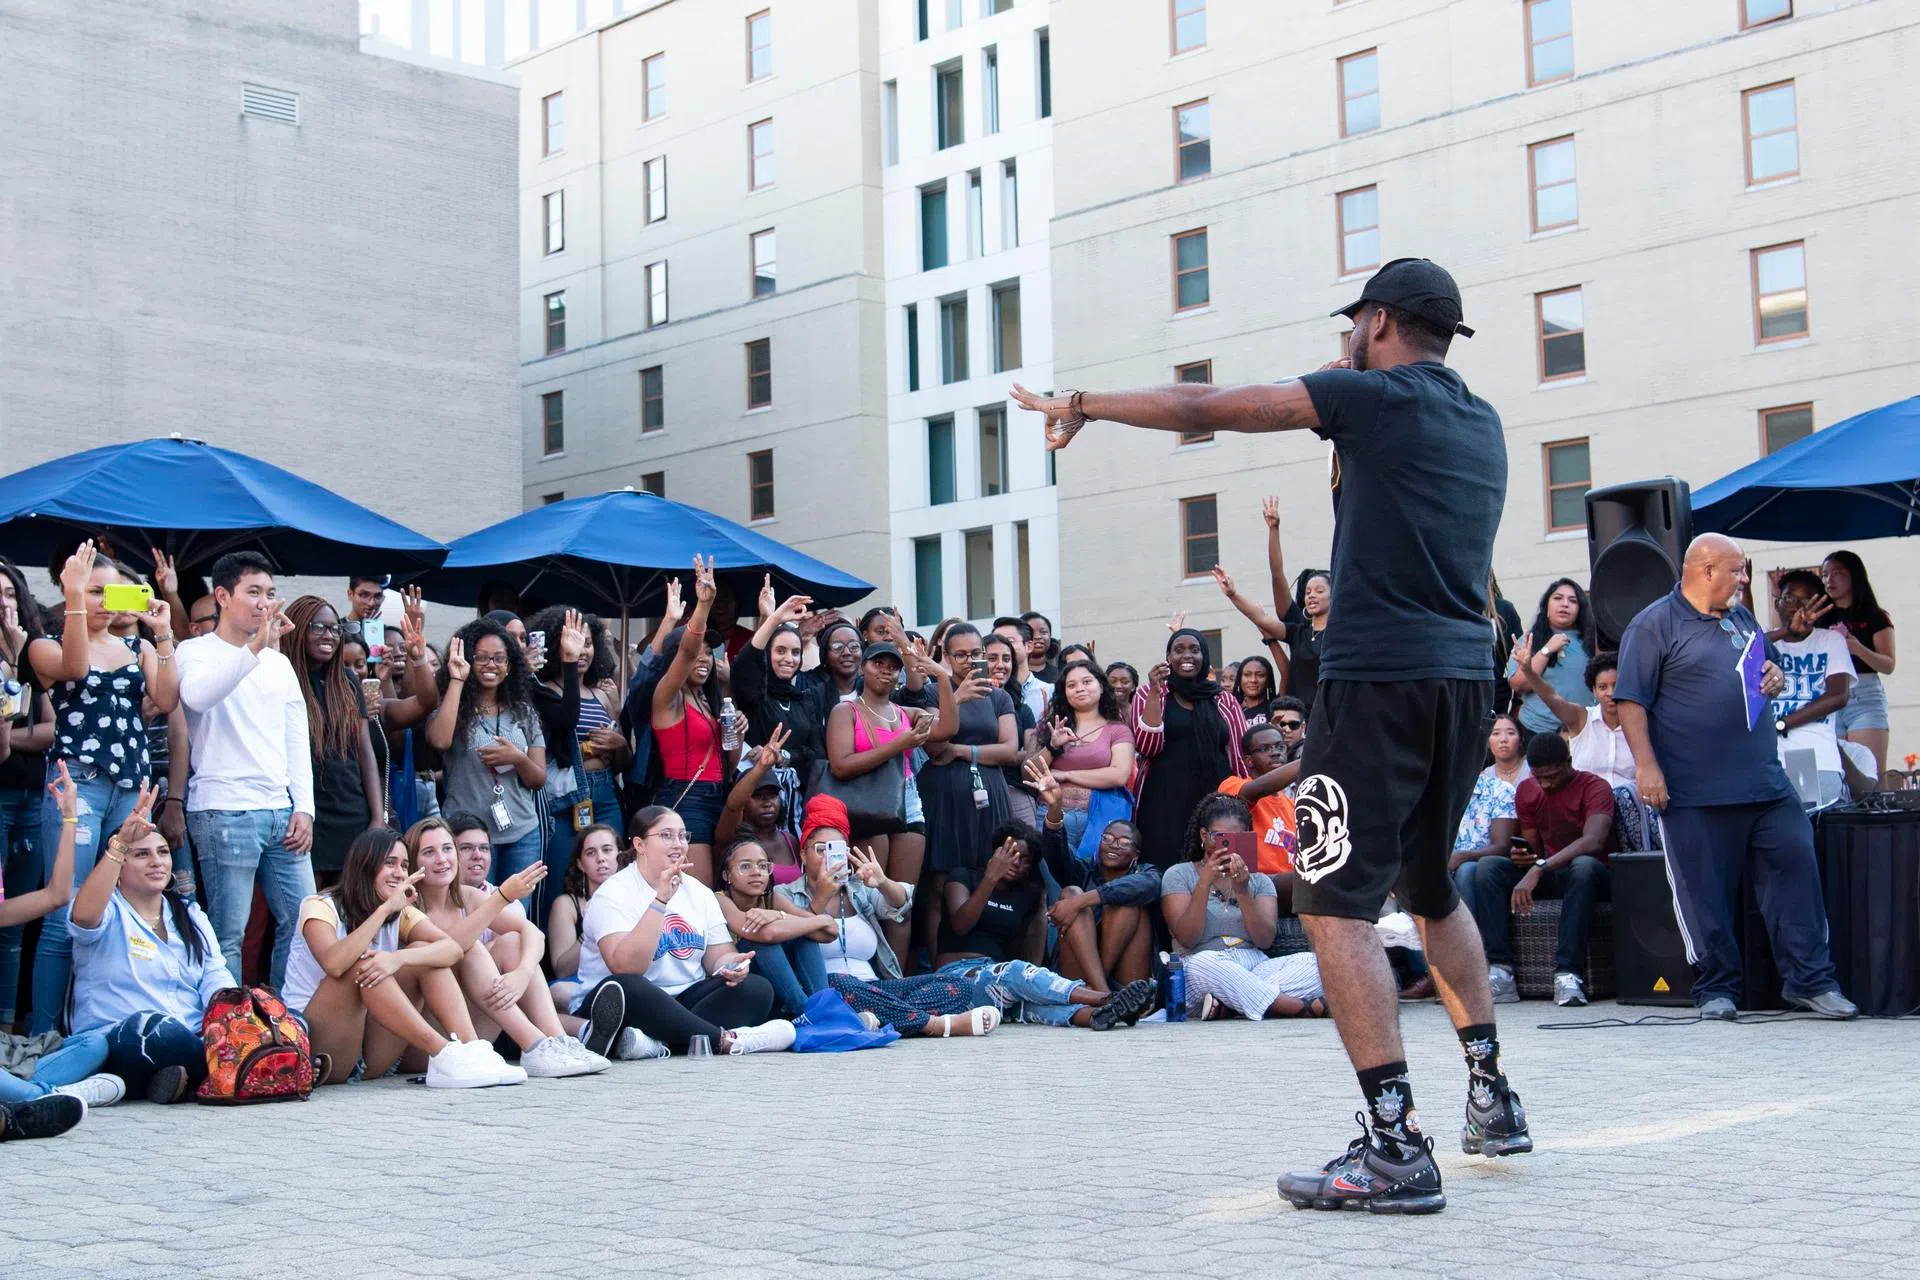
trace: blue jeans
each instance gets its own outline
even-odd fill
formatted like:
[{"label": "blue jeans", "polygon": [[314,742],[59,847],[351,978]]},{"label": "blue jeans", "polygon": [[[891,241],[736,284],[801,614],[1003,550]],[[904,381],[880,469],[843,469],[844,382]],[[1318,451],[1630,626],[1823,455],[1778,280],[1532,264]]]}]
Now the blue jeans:
[{"label": "blue jeans", "polygon": [[772,986],[785,1017],[796,1017],[803,1012],[807,997],[827,987],[827,972],[819,944],[811,939],[801,938],[781,943],[765,944],[743,939],[736,944],[739,949],[753,951],[752,971],[766,978]]},{"label": "blue jeans", "polygon": [[1077,850],[1088,825],[1090,814],[1087,808],[1076,809],[1068,808],[1063,811],[1063,818],[1067,849],[1071,853]]},{"label": "blue jeans", "polygon": [[656,794],[656,801],[674,809],[682,819],[688,831],[690,843],[712,845],[718,818],[724,810],[726,790],[719,782],[692,782],[668,779],[663,781]]},{"label": "blue jeans", "polygon": [[1086,984],[1025,961],[993,962],[982,956],[951,962],[935,972],[942,977],[971,980],[975,996],[970,1007],[992,1004],[1006,1012],[1012,1021],[1060,1026],[1068,1026],[1079,1007],[1071,1002],[1073,992]]},{"label": "blue jeans", "polygon": [[191,1086],[196,1087],[206,1076],[204,1041],[199,1030],[158,1012],[135,1014],[105,1030],[106,1070],[122,1079],[131,1095],[139,1096],[145,1093],[153,1075],[163,1068],[176,1065],[186,1068]]},{"label": "blue jeans", "polygon": [[[67,767],[79,793],[72,880],[76,889],[88,877],[106,840],[119,829],[135,806],[136,790],[117,786],[99,769],[69,761]],[[35,959],[32,989],[33,1008],[29,1028],[34,1035],[52,1029],[65,1008],[72,965],[71,943],[67,927],[69,907],[60,907],[44,916]],[[59,841],[62,821],[57,802],[49,795],[43,797],[39,855],[41,884],[48,882]],[[49,769],[55,765],[49,756]]]},{"label": "blue jeans", "polygon": [[[542,803],[546,820],[542,846],[547,870],[547,876],[536,889],[532,904],[536,924],[544,928],[553,902],[563,893],[577,835],[572,826],[573,806],[584,797],[577,791],[543,796]],[[625,848],[623,836],[616,843]]]},{"label": "blue jeans", "polygon": [[496,843],[493,847],[492,883],[496,884],[542,860],[545,835],[541,829],[536,829],[510,843],[502,844]]},{"label": "blue jeans", "polygon": [[310,856],[286,850],[282,844],[291,815],[291,808],[272,810],[190,810],[186,816],[190,839],[199,859],[207,912],[230,971],[238,978],[242,972],[242,952],[256,879],[261,883],[276,926],[271,975],[272,986],[280,987],[302,900],[317,891]]},{"label": "blue jeans", "polygon": [[576,774],[582,784],[582,798],[591,799],[593,810],[591,822],[609,824],[618,831],[622,829],[622,821],[614,775],[610,768],[592,771],[581,771]]},{"label": "blue jeans", "polygon": [[75,1083],[101,1071],[108,1057],[107,1034],[101,1030],[65,1039],[58,1048],[40,1059],[31,1078],[24,1080],[0,1069],[0,1103],[12,1104],[28,1101],[52,1092],[55,1086]]},{"label": "blue jeans", "polygon": [[[36,851],[40,835],[41,793],[29,788],[0,789],[0,880],[7,898],[16,898],[42,887],[42,871]],[[23,934],[25,923],[0,929],[0,1029],[9,1028],[15,1019]]]}]

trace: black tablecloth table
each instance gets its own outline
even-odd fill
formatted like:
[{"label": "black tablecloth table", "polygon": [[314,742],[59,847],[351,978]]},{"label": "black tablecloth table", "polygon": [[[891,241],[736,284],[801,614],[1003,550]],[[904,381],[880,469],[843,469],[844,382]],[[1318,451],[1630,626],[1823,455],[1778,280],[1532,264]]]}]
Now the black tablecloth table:
[{"label": "black tablecloth table", "polygon": [[1920,1003],[1920,811],[1872,812],[1848,808],[1824,813],[1817,824],[1816,845],[1830,930],[1831,955],[1841,990],[1867,1014],[1889,1016],[1911,1013]]}]

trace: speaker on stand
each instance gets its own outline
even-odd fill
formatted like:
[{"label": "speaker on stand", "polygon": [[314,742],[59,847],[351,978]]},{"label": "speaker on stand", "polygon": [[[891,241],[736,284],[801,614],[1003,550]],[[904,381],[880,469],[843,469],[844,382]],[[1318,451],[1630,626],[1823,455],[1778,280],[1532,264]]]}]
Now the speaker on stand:
[{"label": "speaker on stand", "polygon": [[1689,484],[1672,476],[1593,489],[1585,495],[1590,569],[1589,591],[1602,647],[1616,650],[1627,625],[1644,608],[1669,592],[1679,582],[1685,551],[1693,536]]},{"label": "speaker on stand", "polygon": [[1663,853],[1657,852],[1615,853],[1609,861],[1616,967],[1616,998],[1619,1003],[1691,1007],[1694,971],[1687,959],[1684,940],[1677,921]]}]

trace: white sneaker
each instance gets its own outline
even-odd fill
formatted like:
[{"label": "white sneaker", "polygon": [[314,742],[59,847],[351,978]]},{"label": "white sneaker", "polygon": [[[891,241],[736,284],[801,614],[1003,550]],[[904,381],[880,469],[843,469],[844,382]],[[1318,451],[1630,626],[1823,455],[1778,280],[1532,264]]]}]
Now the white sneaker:
[{"label": "white sneaker", "polygon": [[668,1047],[633,1027],[624,1027],[616,1036],[611,1047],[612,1060],[621,1061],[664,1058],[671,1056]]},{"label": "white sneaker", "polygon": [[499,1083],[499,1074],[490,1063],[471,1052],[473,1043],[449,1040],[442,1050],[428,1059],[425,1083],[431,1088],[466,1089],[491,1087]]},{"label": "white sneaker", "polygon": [[52,1091],[81,1099],[90,1109],[109,1106],[121,1101],[126,1095],[126,1087],[123,1080],[118,1076],[103,1072],[88,1077],[78,1082],[54,1087]]},{"label": "white sneaker", "polygon": [[467,1049],[476,1060],[492,1067],[496,1076],[495,1083],[501,1085],[516,1085],[525,1083],[530,1074],[523,1068],[509,1063],[486,1041],[477,1040],[467,1043]]},{"label": "white sneaker", "polygon": [[1558,1006],[1587,1006],[1588,1000],[1581,978],[1576,974],[1569,972],[1561,972],[1554,975],[1554,1003]]},{"label": "white sneaker", "polygon": [[587,1073],[598,1073],[610,1069],[611,1061],[607,1058],[590,1051],[577,1039],[571,1036],[561,1037],[561,1045],[565,1052],[587,1066]]},{"label": "white sneaker", "polygon": [[796,1030],[792,1021],[776,1019],[751,1027],[736,1028],[732,1030],[733,1042],[729,1052],[733,1055],[789,1050],[796,1039]]},{"label": "white sneaker", "polygon": [[1494,964],[1489,966],[1489,983],[1493,1004],[1507,1004],[1519,1002],[1521,997],[1511,968],[1504,965]]},{"label": "white sneaker", "polygon": [[570,1051],[567,1041],[560,1037],[547,1037],[521,1054],[521,1067],[529,1078],[559,1078],[587,1074],[594,1070],[585,1060]]}]

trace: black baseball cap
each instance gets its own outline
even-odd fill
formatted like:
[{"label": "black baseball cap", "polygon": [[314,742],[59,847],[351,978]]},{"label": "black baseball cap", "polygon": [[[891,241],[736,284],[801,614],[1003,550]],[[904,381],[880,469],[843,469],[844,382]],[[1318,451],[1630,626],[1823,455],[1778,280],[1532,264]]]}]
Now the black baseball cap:
[{"label": "black baseball cap", "polygon": [[1425,258],[1401,258],[1386,263],[1367,281],[1357,301],[1330,314],[1351,319],[1363,305],[1370,302],[1398,308],[1463,337],[1473,337],[1474,330],[1462,323],[1463,309],[1460,293],[1454,280],[1445,269]]},{"label": "black baseball cap", "polygon": [[862,664],[866,663],[878,657],[892,657],[897,664],[904,666],[904,658],[899,648],[890,641],[878,641],[866,646],[862,654]]}]

